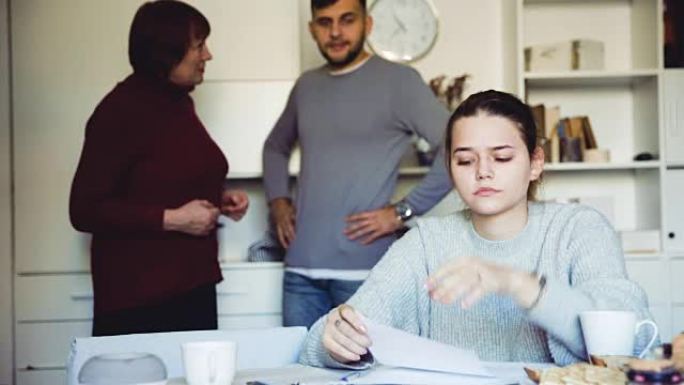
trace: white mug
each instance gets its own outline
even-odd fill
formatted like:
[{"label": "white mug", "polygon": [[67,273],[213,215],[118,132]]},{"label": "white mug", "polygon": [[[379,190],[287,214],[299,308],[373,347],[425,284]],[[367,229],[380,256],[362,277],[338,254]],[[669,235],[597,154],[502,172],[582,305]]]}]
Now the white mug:
[{"label": "white mug", "polygon": [[632,356],[634,353],[634,340],[641,327],[648,325],[652,328],[653,334],[647,345],[637,356],[642,359],[645,354],[652,346],[658,335],[658,327],[652,320],[644,320],[637,322],[636,316],[635,312],[627,311],[595,310],[597,311],[585,311],[580,313],[580,318],[583,335],[588,354],[601,356],[606,355],[613,355]]},{"label": "white mug", "polygon": [[230,385],[234,377],[236,368],[237,344],[232,341],[208,341],[204,342],[191,342],[182,344],[182,354],[185,371],[186,382],[190,385]]}]

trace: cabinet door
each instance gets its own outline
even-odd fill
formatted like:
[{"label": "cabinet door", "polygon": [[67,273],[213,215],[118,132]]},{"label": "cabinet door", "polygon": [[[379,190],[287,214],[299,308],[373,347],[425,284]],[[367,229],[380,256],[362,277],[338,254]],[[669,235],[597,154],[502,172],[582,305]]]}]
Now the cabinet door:
[{"label": "cabinet door", "polygon": [[684,70],[667,70],[664,75],[663,88],[664,122],[665,129],[666,159],[668,164],[676,164],[680,165],[684,164]]},{"label": "cabinet door", "polygon": [[16,316],[17,321],[78,321],[91,320],[93,312],[93,296],[91,279],[89,274],[73,274],[75,275],[21,276],[15,280]]},{"label": "cabinet door", "polygon": [[258,315],[236,316],[218,316],[218,328],[222,330],[239,329],[266,328],[282,326],[282,314],[277,314],[273,315]]},{"label": "cabinet door", "polygon": [[207,64],[206,80],[279,80],[296,78],[300,72],[299,57],[299,19],[297,3],[293,1],[273,0],[190,0],[189,2],[200,10],[208,19],[212,30],[207,41],[208,46],[213,55],[213,60]]},{"label": "cabinet door", "polygon": [[65,369],[53,370],[33,370],[25,371],[23,370],[17,371],[16,381],[16,385],[56,385],[66,384],[67,382]]},{"label": "cabinet door", "polygon": [[71,183],[82,146],[86,121],[102,97],[130,71],[127,55],[128,32],[135,11],[142,1],[107,1],[71,0],[67,2],[48,0],[23,0],[12,2],[11,12],[14,148],[16,271],[22,272],[84,271],[88,266],[88,240],[71,227],[68,216],[68,197]]},{"label": "cabinet door", "polygon": [[[290,81],[233,81],[229,82],[208,82],[198,87],[193,96],[195,101],[198,115],[214,140],[222,150],[230,164],[229,177],[242,176],[260,176],[262,172],[262,149],[266,138],[284,109],[294,82]],[[298,157],[292,156],[291,169],[298,170]]]},{"label": "cabinet door", "polygon": [[647,294],[650,306],[666,306],[670,299],[669,291],[668,272],[666,263],[658,259],[643,261],[627,260],[626,265],[630,279],[634,280],[644,289]]},{"label": "cabinet door", "polygon": [[242,269],[231,268],[222,270],[224,279],[217,287],[217,308],[219,316],[236,315],[264,315],[279,316],[282,310],[282,288],[283,270],[281,266],[277,268],[259,269],[246,268]]},{"label": "cabinet door", "polygon": [[684,190],[684,170],[667,170],[663,182],[665,193],[664,208],[663,212],[665,219],[664,240],[665,249],[669,251],[684,251],[684,201],[682,193]]},{"label": "cabinet door", "polygon": [[92,329],[92,324],[89,320],[82,322],[63,322],[19,323],[16,328],[16,367],[20,370],[42,370],[50,368],[65,368],[73,338],[90,337]]}]

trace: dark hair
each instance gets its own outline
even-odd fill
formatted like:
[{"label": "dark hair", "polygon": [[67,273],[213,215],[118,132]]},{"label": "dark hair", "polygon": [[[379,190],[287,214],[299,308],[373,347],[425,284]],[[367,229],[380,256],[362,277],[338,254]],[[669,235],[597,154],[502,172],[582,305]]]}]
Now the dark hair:
[{"label": "dark hair", "polygon": [[[317,10],[321,9],[326,8],[338,2],[340,0],[311,0],[311,8],[312,14]],[[366,9],[366,0],[358,0],[364,11],[365,13]]]},{"label": "dark hair", "polygon": [[182,2],[174,0],[158,0],[148,2],[139,7],[132,22],[129,37],[129,60],[135,73],[153,77],[168,78],[170,72],[183,58],[189,48],[193,38],[203,40],[210,34],[210,26],[207,19],[195,8]]},{"label": "dark hair", "polygon": [[[454,125],[460,118],[471,117],[481,114],[503,117],[515,123],[527,148],[530,159],[538,145],[536,125],[530,107],[515,96],[511,94],[494,90],[489,90],[474,94],[470,96],[458,106],[451,116],[448,122],[445,143],[445,149],[447,168],[451,171],[451,163],[452,141]],[[529,200],[534,200],[536,192],[541,177],[530,184],[527,195]]]}]

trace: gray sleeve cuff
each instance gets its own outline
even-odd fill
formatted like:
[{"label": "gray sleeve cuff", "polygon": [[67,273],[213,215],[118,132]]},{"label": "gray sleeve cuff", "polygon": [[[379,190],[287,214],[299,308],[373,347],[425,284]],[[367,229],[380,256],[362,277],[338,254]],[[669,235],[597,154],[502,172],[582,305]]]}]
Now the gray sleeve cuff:
[{"label": "gray sleeve cuff", "polygon": [[559,341],[575,356],[581,358],[585,357],[586,351],[579,321],[579,313],[585,310],[589,310],[593,307],[590,299],[568,286],[547,277],[546,287],[535,306],[528,310],[528,319],[545,330],[547,334]]}]

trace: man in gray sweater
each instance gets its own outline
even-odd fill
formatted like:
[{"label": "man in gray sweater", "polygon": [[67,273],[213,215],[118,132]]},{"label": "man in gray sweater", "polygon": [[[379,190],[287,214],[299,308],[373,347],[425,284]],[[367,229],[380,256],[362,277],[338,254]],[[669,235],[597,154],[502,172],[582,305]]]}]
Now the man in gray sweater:
[{"label": "man in gray sweater", "polygon": [[[304,73],[295,84],[284,111],[265,142],[263,154],[265,187],[271,214],[280,243],[287,249],[283,304],[284,324],[309,326],[333,307],[345,302],[355,291],[395,239],[395,233],[412,215],[424,213],[441,200],[452,188],[444,165],[443,150],[439,151],[434,165],[421,182],[401,202],[389,205],[396,184],[400,159],[410,145],[412,136],[417,134],[436,146],[440,146],[448,117],[447,111],[441,106],[415,70],[371,55],[363,47],[373,21],[367,13],[365,0],[311,0],[312,19],[308,27],[328,65]],[[296,205],[290,198],[288,164],[292,150],[298,142],[301,150],[301,168],[297,183]]]}]

